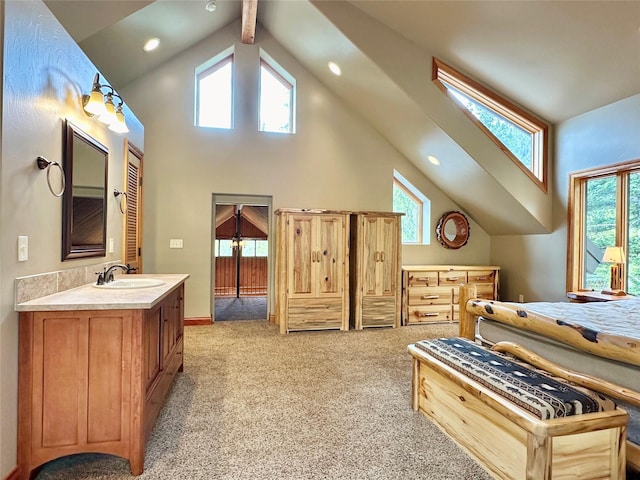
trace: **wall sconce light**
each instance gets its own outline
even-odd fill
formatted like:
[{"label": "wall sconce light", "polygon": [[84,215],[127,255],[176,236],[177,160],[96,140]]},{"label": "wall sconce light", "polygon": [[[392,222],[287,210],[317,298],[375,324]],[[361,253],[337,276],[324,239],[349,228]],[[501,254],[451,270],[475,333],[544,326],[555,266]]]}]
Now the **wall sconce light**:
[{"label": "wall sconce light", "polygon": [[611,272],[610,287],[612,292],[617,292],[622,290],[622,282],[620,265],[626,263],[625,255],[623,247],[615,246],[606,247],[602,260],[602,262],[611,264]]},{"label": "wall sconce light", "polygon": [[[129,132],[122,109],[123,105],[123,100],[109,84],[99,84],[99,73],[96,73],[90,94],[82,96],[84,110],[87,115],[92,117],[97,116],[99,121],[108,125],[109,129],[117,133],[125,133]],[[118,106],[114,105],[114,97],[119,100]],[[101,89],[108,89],[109,91],[105,94]]]}]

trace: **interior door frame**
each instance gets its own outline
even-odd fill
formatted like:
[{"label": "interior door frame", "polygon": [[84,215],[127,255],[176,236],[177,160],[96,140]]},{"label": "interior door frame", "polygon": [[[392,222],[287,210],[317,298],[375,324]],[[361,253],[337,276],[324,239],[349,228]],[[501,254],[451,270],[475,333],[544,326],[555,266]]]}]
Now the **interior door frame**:
[{"label": "interior door frame", "polygon": [[211,247],[210,260],[211,269],[210,286],[209,290],[211,298],[211,316],[212,322],[215,322],[215,277],[216,279],[215,264],[216,218],[217,205],[234,205],[239,204],[251,206],[267,206],[268,210],[268,228],[267,283],[267,315],[266,322],[269,318],[274,299],[275,265],[274,259],[275,253],[275,247],[273,227],[273,197],[265,195],[239,194],[226,194],[212,193]]}]

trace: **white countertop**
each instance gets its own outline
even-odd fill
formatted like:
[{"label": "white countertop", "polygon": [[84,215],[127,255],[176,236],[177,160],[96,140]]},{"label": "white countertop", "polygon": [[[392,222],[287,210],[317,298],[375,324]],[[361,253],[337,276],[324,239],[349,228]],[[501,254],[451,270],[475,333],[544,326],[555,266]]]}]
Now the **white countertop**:
[{"label": "white countertop", "polygon": [[[139,309],[150,309],[190,276],[187,274],[141,274],[130,277],[159,279],[165,282],[162,286],[130,289],[111,289],[95,288],[91,283],[79,287],[18,304],[14,307],[17,312],[41,311],[92,310]],[[124,278],[127,276],[119,276],[115,278]]]}]

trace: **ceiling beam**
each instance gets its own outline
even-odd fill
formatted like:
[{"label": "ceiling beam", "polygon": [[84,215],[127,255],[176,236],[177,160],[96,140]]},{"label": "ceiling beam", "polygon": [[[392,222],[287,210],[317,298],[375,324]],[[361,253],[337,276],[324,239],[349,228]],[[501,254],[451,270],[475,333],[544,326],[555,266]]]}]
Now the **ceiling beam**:
[{"label": "ceiling beam", "polygon": [[257,8],[258,0],[242,0],[242,44],[254,44],[257,12]]}]

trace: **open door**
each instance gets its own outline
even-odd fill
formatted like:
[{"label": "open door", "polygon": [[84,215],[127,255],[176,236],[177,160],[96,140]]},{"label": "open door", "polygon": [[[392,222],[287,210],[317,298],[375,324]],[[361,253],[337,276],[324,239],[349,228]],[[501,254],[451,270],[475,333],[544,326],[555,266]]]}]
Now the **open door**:
[{"label": "open door", "polygon": [[214,199],[215,203],[214,253],[212,257],[213,303],[213,316],[215,321],[226,320],[268,320],[269,282],[269,258],[270,198],[258,197],[225,195],[223,200],[219,197]]}]

